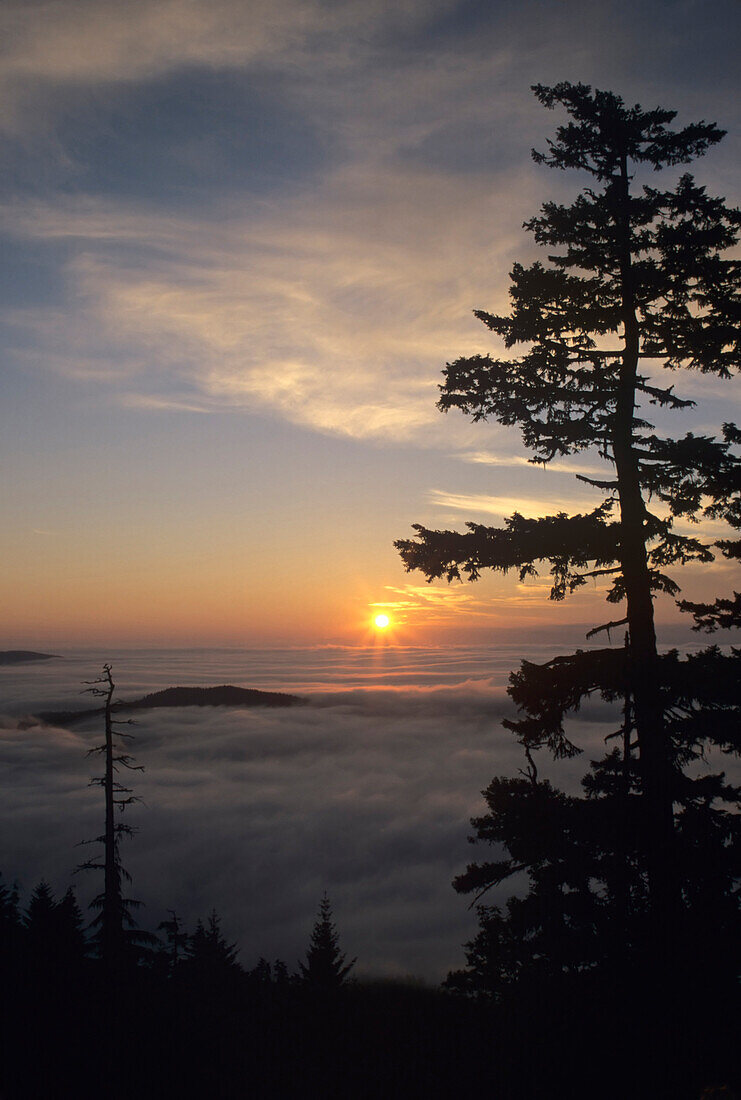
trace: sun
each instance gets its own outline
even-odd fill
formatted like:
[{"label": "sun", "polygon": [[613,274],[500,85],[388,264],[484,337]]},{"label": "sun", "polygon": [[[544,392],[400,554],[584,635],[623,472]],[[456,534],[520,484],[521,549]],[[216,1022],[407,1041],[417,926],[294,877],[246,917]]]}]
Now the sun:
[{"label": "sun", "polygon": [[375,627],[379,630],[385,630],[390,624],[390,619],[388,615],[384,614],[375,615],[374,622]]}]

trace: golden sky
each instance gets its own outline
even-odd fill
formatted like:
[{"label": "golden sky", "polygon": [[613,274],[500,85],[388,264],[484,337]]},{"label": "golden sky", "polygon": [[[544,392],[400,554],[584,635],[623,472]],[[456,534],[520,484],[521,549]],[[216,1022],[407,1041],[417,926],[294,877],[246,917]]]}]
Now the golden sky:
[{"label": "golden sky", "polygon": [[[729,137],[696,172],[711,189],[739,202],[737,64],[728,28],[740,19],[736,2],[699,3],[535,2],[324,0],[63,0],[5,4],[0,135],[9,172],[0,197],[0,224],[8,258],[2,278],[3,369],[2,378],[2,644],[47,646],[70,642],[284,645],[367,642],[379,608],[391,615],[386,641],[424,644],[610,618],[591,588],[558,609],[546,603],[547,584],[488,579],[475,586],[428,586],[405,574],[391,542],[409,534],[410,523],[460,527],[466,519],[496,523],[509,513],[591,507],[593,499],[568,468],[532,469],[515,433],[436,412],[437,385],[446,360],[493,347],[471,310],[506,307],[508,268],[535,255],[521,224],[548,197],[574,196],[579,183],[533,165],[529,150],[549,136],[556,121],[530,95],[530,84],[570,78],[610,88],[632,101],[677,108],[683,123],[704,116],[729,129]],[[728,416],[734,390],[706,379],[686,381],[699,406],[672,430],[713,429]],[[690,578],[688,594],[725,590],[724,565]]]}]

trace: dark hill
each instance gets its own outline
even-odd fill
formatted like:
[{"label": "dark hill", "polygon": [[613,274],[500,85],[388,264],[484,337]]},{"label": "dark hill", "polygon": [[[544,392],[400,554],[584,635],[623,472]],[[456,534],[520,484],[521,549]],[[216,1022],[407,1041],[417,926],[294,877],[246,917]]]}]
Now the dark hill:
[{"label": "dark hill", "polygon": [[[285,707],[299,704],[304,701],[296,695],[241,688],[231,685],[208,687],[173,687],[149,694],[137,700],[116,702],[112,708],[116,712],[167,707],[207,706],[254,707],[258,706]],[[82,711],[58,712],[41,712],[36,717],[49,724],[67,725],[104,713],[104,708],[95,708]]]},{"label": "dark hill", "polygon": [[136,701],[120,704],[121,709],[168,707],[191,706],[291,706],[300,702],[299,697],[294,695],[241,688],[230,685],[208,687],[173,687],[149,694]]},{"label": "dark hill", "polygon": [[8,651],[0,651],[0,665],[8,665],[48,660],[57,657],[57,655],[21,650],[12,650]]}]

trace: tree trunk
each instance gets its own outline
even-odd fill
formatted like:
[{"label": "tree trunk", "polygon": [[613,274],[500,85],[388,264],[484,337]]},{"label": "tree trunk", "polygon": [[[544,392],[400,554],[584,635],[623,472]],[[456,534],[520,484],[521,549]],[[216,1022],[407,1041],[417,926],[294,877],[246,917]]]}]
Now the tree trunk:
[{"label": "tree trunk", "polygon": [[105,705],[105,768],[104,783],[105,805],[104,854],[104,891],[102,917],[102,951],[104,963],[108,968],[113,967],[117,955],[118,943],[117,929],[119,884],[116,854],[113,753],[113,742],[111,704],[115,686],[109,672],[107,672],[108,686]]},{"label": "tree trunk", "polygon": [[658,658],[652,596],[646,548],[646,510],[640,486],[638,457],[635,450],[633,425],[640,336],[632,283],[630,233],[629,184],[626,160],[623,156],[618,182],[617,227],[620,235],[622,300],[624,342],[613,433],[613,450],[617,474],[620,509],[620,558],[625,584],[629,633],[629,665],[640,763],[650,898],[650,950],[662,971],[671,966],[672,948],[679,920],[679,895],[674,862],[674,830],[670,756],[664,729],[663,711],[658,686]]}]

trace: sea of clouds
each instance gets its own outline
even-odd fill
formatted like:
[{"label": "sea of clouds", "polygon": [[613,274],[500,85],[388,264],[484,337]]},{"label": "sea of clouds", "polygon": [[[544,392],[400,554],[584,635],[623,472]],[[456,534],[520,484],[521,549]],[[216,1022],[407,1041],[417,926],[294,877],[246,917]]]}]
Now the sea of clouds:
[{"label": "sea of clouds", "polygon": [[[272,651],[66,651],[53,661],[0,668],[3,715],[0,719],[0,868],[6,881],[18,879],[23,901],[42,876],[59,892],[72,881],[84,906],[97,888],[96,874],[72,872],[97,849],[76,845],[102,831],[102,792],[87,782],[100,769],[86,751],[101,741],[100,717],[65,729],[28,720],[36,711],[82,709],[96,703],[80,693],[105,660],[111,661],[119,699],[132,699],[165,686],[227,684],[298,693],[306,703],[287,709],[165,708],[137,713],[132,751],[145,771],[126,773],[142,803],[127,809],[125,818],[139,830],[121,849],[132,878],[131,895],[145,902],[139,924],[152,930],[174,908],[189,928],[216,907],[228,937],[239,942],[242,964],[252,967],[260,956],[284,958],[292,970],[304,954],[323,890],[330,895],[344,950],[358,958],[358,973],[414,975],[435,982],[463,962],[462,944],[475,933],[476,915],[449,884],[470,860],[490,855],[467,844],[470,817],[483,811],[481,791],[495,774],[515,774],[524,763],[520,749],[500,721],[514,712],[506,693],[507,673],[519,663],[511,649],[327,649]],[[600,754],[604,736],[617,725],[614,710],[595,700],[581,709],[572,733],[586,751],[580,761],[555,765],[543,759],[543,772],[571,787],[588,759]],[[542,647],[522,646],[520,656],[543,661],[554,654]]]}]

